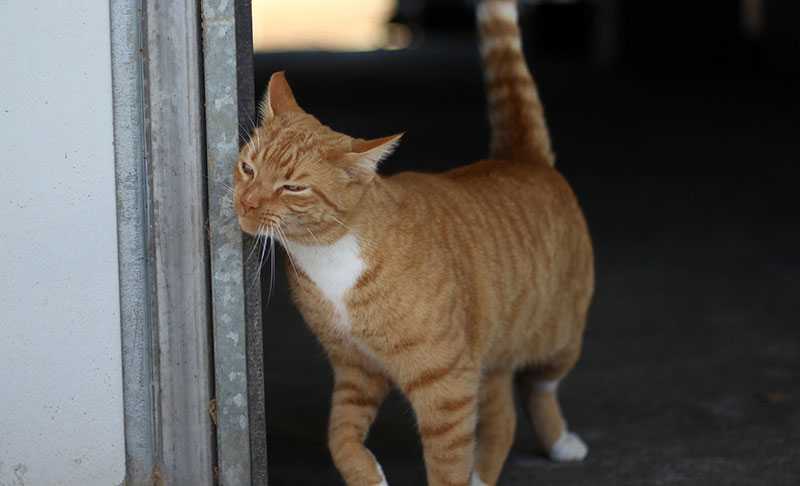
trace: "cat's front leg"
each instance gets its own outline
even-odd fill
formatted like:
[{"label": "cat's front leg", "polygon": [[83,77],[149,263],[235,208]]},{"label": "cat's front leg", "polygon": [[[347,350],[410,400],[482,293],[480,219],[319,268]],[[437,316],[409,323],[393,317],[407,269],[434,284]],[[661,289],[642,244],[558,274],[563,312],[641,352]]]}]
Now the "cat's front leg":
[{"label": "cat's front leg", "polygon": [[428,486],[470,486],[475,452],[479,373],[478,369],[467,363],[467,359],[464,353],[457,352],[447,361],[434,360],[426,367],[415,370],[415,375],[405,382],[402,388],[411,403],[417,417],[419,431],[423,446],[428,482]]},{"label": "cat's front leg", "polygon": [[388,393],[389,387],[388,379],[382,374],[369,368],[367,363],[357,360],[352,360],[352,357],[332,358],[335,378],[329,427],[328,443],[335,464],[348,486],[387,486],[387,482],[379,464],[373,455],[364,445],[368,431],[377,414],[378,408]]}]

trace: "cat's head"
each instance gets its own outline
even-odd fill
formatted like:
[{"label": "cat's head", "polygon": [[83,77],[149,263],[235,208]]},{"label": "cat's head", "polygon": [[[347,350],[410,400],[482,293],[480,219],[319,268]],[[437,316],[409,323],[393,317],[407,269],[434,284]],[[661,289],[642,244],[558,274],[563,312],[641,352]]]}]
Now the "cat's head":
[{"label": "cat's head", "polygon": [[234,172],[234,204],[242,230],[251,234],[263,233],[278,226],[287,237],[307,235],[309,229],[339,222],[355,209],[366,189],[375,181],[377,164],[392,152],[402,135],[397,135],[371,140],[358,139],[335,131],[322,124],[298,105],[283,73],[279,72],[272,75],[261,108],[261,122],[241,151]]}]

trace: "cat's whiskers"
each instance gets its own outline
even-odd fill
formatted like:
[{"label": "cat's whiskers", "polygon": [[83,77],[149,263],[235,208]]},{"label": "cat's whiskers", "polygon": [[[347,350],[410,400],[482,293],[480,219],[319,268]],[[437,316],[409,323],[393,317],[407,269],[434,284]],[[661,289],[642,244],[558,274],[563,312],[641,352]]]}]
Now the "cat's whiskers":
[{"label": "cat's whiskers", "polygon": [[333,220],[341,226],[350,232],[351,232],[355,235],[356,233],[352,228],[347,225],[342,221],[334,215],[330,215]]},{"label": "cat's whiskers", "polygon": [[251,113],[248,113],[247,119],[248,120],[251,126],[251,130],[255,130],[257,125],[256,122],[256,113],[255,111]]},{"label": "cat's whiskers", "polygon": [[239,130],[237,131],[239,132],[240,146],[248,142],[250,137],[250,134],[253,128],[249,128],[240,122],[238,126]]},{"label": "cat's whiskers", "polygon": [[[256,141],[255,145],[256,147],[260,147],[262,146],[260,133],[259,133],[257,129],[253,131],[255,132],[254,133]],[[254,147],[254,151],[255,153],[255,149]]]},{"label": "cat's whiskers", "polygon": [[254,277],[253,282],[251,282],[251,286],[255,285],[256,281],[260,279],[262,269],[265,255],[266,254],[267,246],[265,243],[262,247],[261,255],[257,269],[256,274]]},{"label": "cat's whiskers", "polygon": [[[274,233],[272,227],[270,227],[267,234],[265,234],[265,240],[264,245],[266,249],[268,246],[267,254],[267,258],[270,264],[270,274],[268,291],[267,298],[267,306],[270,302],[274,286],[275,274],[275,267],[274,263],[275,259],[274,242]],[[266,240],[270,240],[267,242]]]},{"label": "cat's whiskers", "polygon": [[271,225],[264,225],[262,242],[263,244],[261,260],[260,260],[257,273],[255,278],[260,279],[265,260],[269,261],[270,273],[267,301],[267,305],[269,304],[274,289],[275,277],[275,261],[276,257],[275,246],[275,227]]},{"label": "cat's whiskers", "polygon": [[270,281],[269,285],[267,301],[267,306],[271,300],[271,296],[273,291],[275,280],[275,262],[276,258],[275,251],[275,239],[272,234],[272,230],[270,230],[270,236],[269,240],[270,250]]},{"label": "cat's whiskers", "polygon": [[[239,122],[240,131],[240,135],[242,139],[250,148],[255,153],[255,147],[253,144],[251,133],[255,133],[257,128],[255,120],[253,116],[249,115],[246,120],[250,126],[249,128],[244,126]],[[244,132],[244,135],[241,133]]]},{"label": "cat's whiskers", "polygon": [[228,193],[233,194],[234,192],[234,188],[228,184],[224,182],[216,180],[213,180],[210,176],[206,175],[203,176],[207,179],[207,181],[213,184],[218,185],[225,189],[227,194]]},{"label": "cat's whiskers", "polygon": [[293,249],[292,251],[291,245],[283,230],[279,226],[275,228],[277,231],[282,243],[287,251],[286,253],[297,277],[299,280],[299,273],[295,264],[294,259],[292,255]]},{"label": "cat's whiskers", "polygon": [[323,246],[323,245],[313,232],[312,233],[311,229],[306,226],[303,227],[306,229],[306,230],[312,237],[317,243],[318,246]]},{"label": "cat's whiskers", "polygon": [[335,216],[331,215],[331,217],[333,220],[355,236],[359,242],[363,244],[371,249],[377,249],[377,245],[372,241],[355,232],[352,228],[347,225]]},{"label": "cat's whiskers", "polygon": [[264,237],[264,233],[265,228],[263,224],[260,224],[257,229],[255,239],[248,255],[244,262],[248,262],[254,253],[254,252]]}]

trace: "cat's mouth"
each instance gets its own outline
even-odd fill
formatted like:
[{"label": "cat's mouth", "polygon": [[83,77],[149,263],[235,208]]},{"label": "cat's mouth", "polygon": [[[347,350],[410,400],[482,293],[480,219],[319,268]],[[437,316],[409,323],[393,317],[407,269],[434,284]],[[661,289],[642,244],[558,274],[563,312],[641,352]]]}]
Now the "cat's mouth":
[{"label": "cat's mouth", "polygon": [[240,216],[239,219],[240,228],[245,232],[253,236],[260,234],[266,234],[275,229],[280,227],[280,221],[269,218],[250,217]]}]

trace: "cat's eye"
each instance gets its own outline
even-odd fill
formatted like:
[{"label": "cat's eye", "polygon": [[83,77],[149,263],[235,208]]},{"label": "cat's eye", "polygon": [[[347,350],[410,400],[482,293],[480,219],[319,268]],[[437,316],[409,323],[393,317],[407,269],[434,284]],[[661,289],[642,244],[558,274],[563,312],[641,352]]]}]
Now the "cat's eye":
[{"label": "cat's eye", "polygon": [[244,161],[240,162],[240,167],[243,173],[250,177],[254,176],[255,171],[254,170],[253,166],[248,163]]},{"label": "cat's eye", "polygon": [[295,185],[291,185],[287,184],[282,186],[282,189],[288,192],[301,192],[306,190],[308,188],[305,186]]}]

